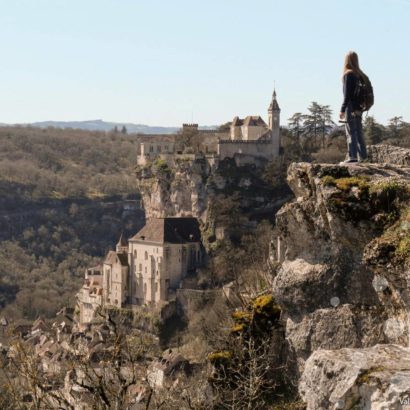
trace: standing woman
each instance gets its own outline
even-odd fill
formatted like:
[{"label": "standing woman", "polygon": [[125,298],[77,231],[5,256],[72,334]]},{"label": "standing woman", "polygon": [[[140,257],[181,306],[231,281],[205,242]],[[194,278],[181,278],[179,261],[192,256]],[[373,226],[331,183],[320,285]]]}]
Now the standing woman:
[{"label": "standing woman", "polygon": [[359,67],[359,62],[357,53],[353,51],[349,51],[345,58],[343,74],[343,90],[344,98],[339,117],[346,122],[346,132],[348,152],[349,158],[342,163],[358,163],[358,154],[362,161],[367,158],[366,146],[364,140],[362,124],[362,110],[358,94],[359,79],[368,82],[368,78]]}]

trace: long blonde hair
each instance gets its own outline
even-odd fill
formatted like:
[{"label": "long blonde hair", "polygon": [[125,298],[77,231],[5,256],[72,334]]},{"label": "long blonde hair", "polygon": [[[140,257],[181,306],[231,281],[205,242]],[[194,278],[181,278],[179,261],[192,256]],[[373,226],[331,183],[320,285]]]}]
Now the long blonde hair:
[{"label": "long blonde hair", "polygon": [[353,51],[349,51],[346,55],[344,63],[343,76],[348,72],[352,72],[358,76],[363,78],[367,78],[367,77],[364,72],[360,69],[359,63],[359,59],[357,53]]}]

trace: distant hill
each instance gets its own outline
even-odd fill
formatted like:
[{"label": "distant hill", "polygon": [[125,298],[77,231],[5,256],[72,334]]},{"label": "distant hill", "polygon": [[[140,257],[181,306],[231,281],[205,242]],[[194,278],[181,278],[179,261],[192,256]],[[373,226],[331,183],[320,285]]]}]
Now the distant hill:
[{"label": "distant hill", "polygon": [[[80,129],[94,131],[110,131],[116,127],[120,130],[124,125],[129,133],[158,134],[171,134],[176,132],[181,128],[177,127],[172,127],[150,126],[142,124],[107,122],[99,119],[97,120],[75,121],[46,121],[22,124],[12,124],[15,125],[30,126],[40,128],[45,128],[52,127],[65,129],[66,128]],[[199,129],[213,129],[218,128],[215,126],[204,126]],[[10,124],[0,123],[0,126],[10,126]]]}]

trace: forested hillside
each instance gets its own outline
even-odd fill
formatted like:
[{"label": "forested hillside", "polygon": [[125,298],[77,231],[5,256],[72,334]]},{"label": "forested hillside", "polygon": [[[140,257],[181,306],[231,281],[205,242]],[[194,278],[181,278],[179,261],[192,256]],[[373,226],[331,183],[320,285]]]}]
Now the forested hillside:
[{"label": "forested hillside", "polygon": [[[40,314],[51,318],[62,305],[74,302],[74,296],[82,281],[85,267],[97,263],[108,249],[113,246],[122,230],[127,235],[133,234],[144,223],[144,215],[139,206],[134,170],[136,163],[138,136],[113,132],[109,133],[50,128],[11,127],[0,130],[0,317],[34,319]],[[307,115],[296,113],[289,121],[289,127],[282,130],[283,159],[266,170],[272,174],[272,182],[285,177],[287,166],[293,161],[337,162],[343,159],[346,153],[346,143],[343,127],[336,127],[311,111],[321,105],[312,103]],[[364,120],[366,142],[375,144],[379,142],[410,147],[410,125],[400,117],[392,118],[387,126],[380,125],[370,116]],[[329,114],[322,106],[321,111]]]},{"label": "forested hillside", "polygon": [[21,318],[32,319],[41,314],[51,318],[62,305],[73,302],[73,298],[81,283],[85,267],[97,262],[108,248],[113,245],[121,231],[130,234],[140,227],[144,219],[143,213],[139,208],[139,199],[136,192],[134,170],[137,151],[137,137],[119,134],[55,129],[16,128],[0,128],[0,315],[16,319]]}]

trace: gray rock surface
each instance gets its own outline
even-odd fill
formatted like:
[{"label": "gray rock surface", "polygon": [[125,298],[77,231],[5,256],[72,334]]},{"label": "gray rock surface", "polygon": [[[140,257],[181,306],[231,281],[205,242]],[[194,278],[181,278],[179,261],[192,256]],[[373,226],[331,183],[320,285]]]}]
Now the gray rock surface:
[{"label": "gray rock surface", "polygon": [[378,345],[369,348],[357,349],[346,348],[338,350],[319,350],[313,353],[306,363],[305,371],[300,382],[299,389],[302,397],[307,404],[307,410],[337,410],[357,409],[380,410],[395,410],[410,409],[410,349],[396,345]]},{"label": "gray rock surface", "polygon": [[388,145],[379,144],[381,145],[373,145],[368,147],[368,157],[371,162],[376,163],[386,163],[398,165],[410,165],[410,151],[405,148]]},{"label": "gray rock surface", "polygon": [[[274,297],[284,310],[284,316],[289,325],[286,330],[286,336],[297,361],[299,370],[303,373],[303,362],[316,348],[368,347],[377,343],[394,342],[408,343],[407,331],[394,324],[396,320],[407,321],[407,303],[395,304],[396,309],[389,309],[390,297],[376,291],[373,285],[375,267],[363,260],[363,256],[369,244],[383,232],[375,220],[385,211],[369,204],[369,197],[361,198],[356,185],[342,192],[334,183],[327,185],[324,181],[331,176],[335,182],[344,178],[354,182],[354,178],[366,185],[367,190],[390,182],[410,184],[410,168],[378,164],[360,164],[353,166],[321,165],[299,163],[291,165],[288,171],[288,181],[296,197],[296,201],[284,205],[277,214],[277,230],[283,250],[284,259],[273,284]],[[401,284],[401,290],[396,291],[402,295],[407,285],[406,275],[401,272],[393,279]],[[395,290],[400,285],[387,275],[387,281]],[[332,303],[334,297],[339,301],[335,307]],[[381,265],[382,272],[387,266]]]},{"label": "gray rock surface", "polygon": [[[410,353],[409,349],[410,273],[408,258],[399,258],[398,249],[402,239],[410,236],[410,223],[405,216],[410,204],[410,166],[407,162],[409,150],[372,148],[372,155],[384,155],[397,164],[357,164],[350,166],[300,163],[290,165],[288,172],[288,182],[297,199],[284,205],[277,213],[276,230],[278,237],[277,257],[281,263],[273,282],[273,295],[282,309],[289,355],[295,363],[295,381],[299,381],[299,391],[310,409],[401,409],[400,399],[410,392]],[[367,372],[372,372],[370,379],[360,377]],[[372,373],[380,361],[382,368]],[[395,360],[399,361],[403,360],[401,366],[396,366]]]}]

